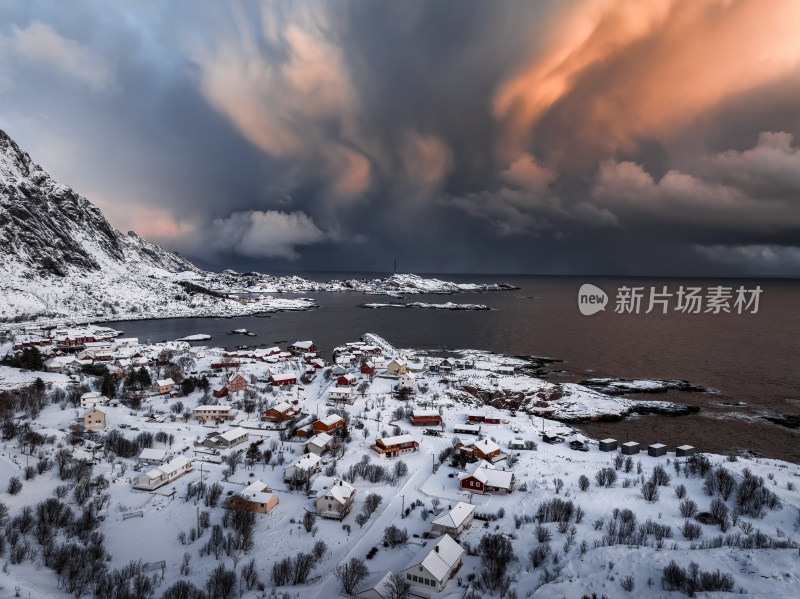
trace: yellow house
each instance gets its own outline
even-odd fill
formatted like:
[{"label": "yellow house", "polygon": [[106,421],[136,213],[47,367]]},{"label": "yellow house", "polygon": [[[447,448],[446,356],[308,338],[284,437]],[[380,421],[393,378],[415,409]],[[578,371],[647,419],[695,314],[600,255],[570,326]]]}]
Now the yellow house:
[{"label": "yellow house", "polygon": [[407,372],[407,364],[405,360],[401,359],[393,359],[387,366],[387,374],[394,376],[399,376]]},{"label": "yellow house", "polygon": [[88,430],[104,430],[106,427],[106,415],[105,408],[100,406],[96,406],[87,411],[83,416],[83,420],[84,428]]}]

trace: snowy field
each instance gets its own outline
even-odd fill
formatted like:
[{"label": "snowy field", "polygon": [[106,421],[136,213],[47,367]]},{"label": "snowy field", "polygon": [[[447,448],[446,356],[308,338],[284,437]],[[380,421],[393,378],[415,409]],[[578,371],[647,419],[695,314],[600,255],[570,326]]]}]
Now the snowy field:
[{"label": "snowy field", "polygon": [[[355,506],[343,522],[318,518],[308,533],[302,523],[304,513],[314,510],[313,494],[288,488],[282,469],[302,455],[302,439],[287,436],[260,419],[261,411],[284,401],[297,402],[305,425],[329,413],[328,391],[336,383],[318,371],[309,384],[279,390],[264,382],[273,373],[303,373],[299,359],[275,365],[241,358],[239,370],[249,382],[249,390],[224,399],[240,409],[236,420],[216,428],[169,417],[204,403],[218,403],[198,389],[185,397],[148,396],[140,409],[107,407],[107,431],[88,434],[81,445],[68,444],[69,425],[83,411],[63,403],[47,405],[31,424],[33,430],[56,441],[25,452],[18,438],[3,441],[0,474],[3,481],[19,476],[23,487],[17,494],[1,493],[11,519],[53,494],[58,486],[75,482],[61,479],[56,465],[26,481],[24,468],[63,449],[95,463],[92,476],[106,479],[108,496],[97,513],[111,570],[135,560],[153,563],[157,585],[152,596],[160,597],[169,586],[183,578],[204,589],[210,572],[221,563],[238,574],[252,557],[262,589],[237,585],[233,596],[332,598],[341,591],[333,568],[353,558],[364,560],[371,575],[401,571],[421,546],[433,519],[460,501],[476,505],[476,520],[456,539],[466,551],[461,568],[436,597],[506,597],[577,598],[585,594],[612,597],[680,597],[684,593],[663,589],[663,570],[672,560],[687,571],[693,561],[703,573],[719,570],[733,578],[733,592],[752,597],[799,597],[800,587],[797,541],[800,467],[774,460],[706,455],[699,468],[725,469],[737,487],[725,500],[718,491],[707,492],[705,478],[687,467],[687,458],[676,458],[673,446],[665,456],[649,457],[646,450],[625,461],[617,451],[601,452],[593,439],[585,452],[572,450],[567,442],[542,443],[541,431],[570,432],[567,425],[536,416],[535,406],[526,404],[513,417],[509,409],[485,407],[457,385],[522,392],[525,397],[553,391],[551,383],[520,375],[496,375],[497,365],[520,366],[512,359],[474,352],[475,367],[454,374],[416,373],[416,391],[405,401],[392,395],[398,381],[379,372],[371,379],[353,370],[365,387],[352,405],[343,405],[351,438],[337,458],[325,453],[318,483],[326,476],[342,476],[364,459],[392,470],[400,459],[409,467],[397,480],[372,483],[357,475],[351,482],[356,490]],[[514,470],[515,486],[509,495],[469,493],[460,489],[458,475],[465,471],[442,458],[456,442],[471,443],[479,438],[453,432],[475,413],[500,420],[498,424],[480,424],[480,437],[494,441],[508,457],[496,466]],[[213,526],[224,520],[223,500],[256,480],[262,480],[280,500],[269,514],[257,514],[252,550],[214,553],[203,550],[213,535],[208,526],[194,542],[187,539],[203,517]],[[119,458],[102,446],[102,437],[114,429],[130,440],[143,433],[164,433],[173,440],[151,444],[194,459],[194,470],[152,493],[133,489],[136,458]],[[53,570],[43,565],[42,549],[32,527],[15,544],[29,543],[35,555],[5,567],[0,575],[0,596],[69,597]],[[498,586],[480,585],[483,558],[475,553],[485,534],[503,534],[510,542],[514,553]],[[272,565],[288,556],[311,551],[320,539],[327,546],[304,584],[273,587]],[[165,348],[185,354],[189,371],[209,375],[212,389],[221,383],[223,374],[212,374],[211,364],[222,360],[222,350],[174,344],[140,348],[143,355],[157,356]],[[747,514],[737,507],[737,489],[755,476],[763,478],[764,489],[776,497],[771,506]],[[418,452],[383,460],[369,448],[379,437],[408,432],[419,445]],[[195,447],[195,442],[238,425],[250,434],[248,443],[217,454]],[[584,413],[626,400],[571,385],[568,409]],[[406,411],[424,406],[440,412],[445,426],[441,436],[430,436],[408,422]],[[219,459],[261,440],[260,450],[271,448],[270,460],[240,465],[232,475]],[[200,482],[222,485],[222,497],[216,507],[206,506],[203,499],[187,497],[187,488]],[[391,525],[408,530],[408,542],[393,549],[383,544],[384,530]],[[31,375],[3,367],[0,373],[2,387],[32,383]],[[382,502],[361,527],[356,520],[371,492],[382,496]],[[382,344],[385,356],[414,359],[413,351],[396,349],[372,335],[367,341]],[[550,522],[543,504],[558,499],[568,519]],[[716,522],[706,516],[703,524],[687,511],[687,499],[696,503],[698,512],[708,512],[716,499]],[[77,515],[82,511],[73,489],[63,499]],[[688,539],[682,531],[688,522],[698,527],[700,538]],[[642,492],[655,473],[658,483],[648,501]],[[57,386],[68,382],[65,375],[50,375],[44,382]],[[527,440],[529,449],[510,449],[513,439]],[[256,407],[249,413],[243,408],[248,394]],[[605,485],[598,485],[597,474],[604,468]],[[5,542],[4,559],[11,555],[11,541]],[[81,381],[90,388],[96,383],[88,376]],[[720,592],[698,596],[723,597]]]}]

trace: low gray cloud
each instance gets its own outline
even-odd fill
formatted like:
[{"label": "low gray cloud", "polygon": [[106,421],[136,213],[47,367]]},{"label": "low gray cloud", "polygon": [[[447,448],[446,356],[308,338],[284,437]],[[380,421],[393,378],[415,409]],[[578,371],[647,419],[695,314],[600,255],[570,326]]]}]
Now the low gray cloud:
[{"label": "low gray cloud", "polygon": [[282,258],[293,261],[299,258],[298,248],[330,240],[331,236],[322,231],[307,214],[301,211],[288,213],[274,210],[264,211],[251,210],[251,211],[233,213],[226,218],[216,219],[204,230],[189,230],[182,233],[176,241],[185,251],[213,262],[218,256],[254,258]]}]

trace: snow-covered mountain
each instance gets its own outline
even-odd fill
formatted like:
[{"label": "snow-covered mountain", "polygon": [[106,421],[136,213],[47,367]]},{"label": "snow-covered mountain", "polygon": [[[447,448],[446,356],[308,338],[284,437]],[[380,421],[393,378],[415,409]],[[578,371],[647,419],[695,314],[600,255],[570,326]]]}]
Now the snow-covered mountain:
[{"label": "snow-covered mountain", "polygon": [[[69,187],[55,181],[18,146],[4,131],[0,130],[0,290],[0,322],[19,321],[47,318],[139,318],[151,316],[194,316],[210,314],[237,314],[268,310],[272,305],[262,303],[252,306],[230,299],[194,292],[181,285],[182,281],[200,278],[201,271],[180,255],[169,252],[131,232],[124,234],[110,225],[100,210]],[[276,309],[309,307],[298,300],[279,300]]]},{"label": "snow-covered mountain", "polygon": [[98,208],[66,186],[56,182],[37,164],[4,132],[0,130],[0,238],[4,254],[3,265],[23,267],[38,275],[66,277],[100,270],[109,263],[124,264],[127,269],[141,265],[171,272],[197,271],[196,267],[182,257],[150,243],[133,233],[122,234],[111,226]]}]

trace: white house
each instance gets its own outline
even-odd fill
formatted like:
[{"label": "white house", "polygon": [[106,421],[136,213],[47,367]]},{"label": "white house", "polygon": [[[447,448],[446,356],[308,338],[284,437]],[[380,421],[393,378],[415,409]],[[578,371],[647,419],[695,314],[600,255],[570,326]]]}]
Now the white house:
[{"label": "white house", "polygon": [[225,448],[230,448],[248,441],[249,437],[248,432],[243,428],[237,427],[217,435],[214,439],[215,446]]},{"label": "white house", "polygon": [[138,476],[137,481],[133,486],[135,489],[148,490],[153,490],[172,482],[181,476],[192,470],[192,460],[184,456],[178,456],[166,464],[160,466]]},{"label": "white house", "polygon": [[463,548],[447,534],[426,543],[413,559],[409,561],[407,565],[402,571],[402,575],[412,588],[412,594],[416,590],[424,593],[428,597],[434,592],[440,592],[461,566],[462,559],[464,552]]},{"label": "white house", "polygon": [[161,465],[168,461],[172,458],[172,453],[166,449],[143,448],[138,458],[141,463],[152,465]]},{"label": "white house", "polygon": [[405,372],[399,376],[398,383],[399,388],[416,389],[416,375],[412,372]]},{"label": "white house", "polygon": [[320,463],[321,457],[313,453],[309,453],[302,456],[292,464],[284,469],[284,481],[299,480],[308,480],[321,469]]},{"label": "white house", "polygon": [[450,511],[440,516],[433,521],[429,534],[432,536],[447,534],[454,537],[458,536],[474,519],[475,505],[462,502],[458,502]]},{"label": "white house", "polygon": [[334,387],[329,390],[328,396],[330,401],[343,401],[349,404],[353,404],[355,400],[355,389],[349,385],[345,387]]},{"label": "white house", "polygon": [[328,449],[329,445],[333,438],[332,436],[323,432],[316,435],[303,444],[303,453],[312,453],[320,456]]},{"label": "white house", "polygon": [[106,406],[108,403],[108,398],[103,395],[100,392],[94,391],[82,394],[81,399],[81,408],[87,409],[92,407],[99,406]]}]

